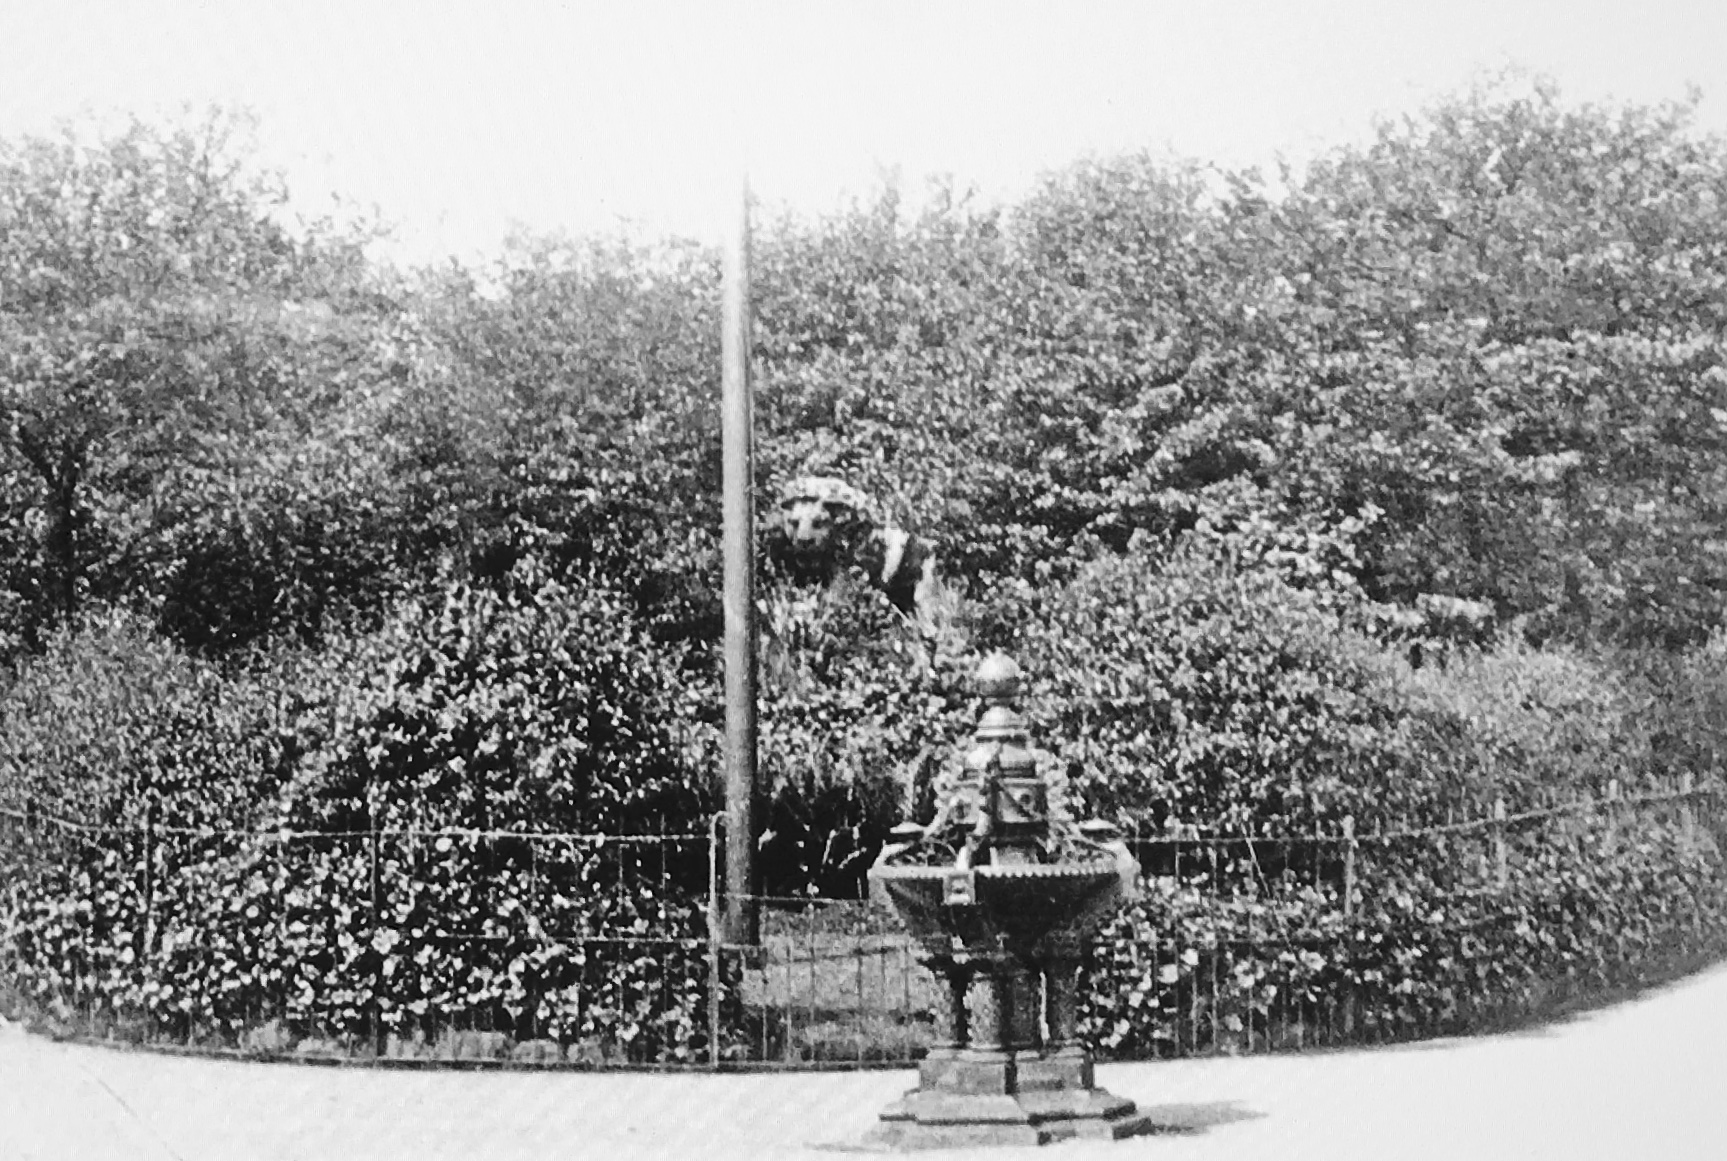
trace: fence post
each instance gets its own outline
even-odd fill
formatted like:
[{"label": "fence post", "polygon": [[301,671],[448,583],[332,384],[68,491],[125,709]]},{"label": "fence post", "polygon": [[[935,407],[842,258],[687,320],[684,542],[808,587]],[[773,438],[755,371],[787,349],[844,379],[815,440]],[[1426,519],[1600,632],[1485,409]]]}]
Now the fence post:
[{"label": "fence post", "polygon": [[[381,883],[378,822],[375,812],[369,811],[369,854],[371,941],[372,948],[376,953],[379,943],[381,910],[380,905]],[[387,1046],[384,1022],[382,1018],[382,996],[385,980],[382,954],[378,954],[374,970],[371,1005],[371,1014],[373,1049],[376,1057],[383,1058],[386,1054]]]},{"label": "fence post", "polygon": [[721,1063],[720,1038],[720,1010],[722,986],[722,950],[723,898],[720,887],[720,847],[726,814],[717,812],[710,818],[708,841],[707,926],[708,985],[707,1008],[709,1066],[717,1070]]},{"label": "fence post", "polygon": [[1618,804],[1621,796],[1619,783],[1617,779],[1610,779],[1607,786],[1606,835],[1609,847],[1616,845],[1618,837]]},{"label": "fence post", "polygon": [[[285,854],[287,840],[287,828],[284,823],[278,827],[273,843],[273,862],[274,876],[270,896],[275,906],[275,936],[278,947],[285,947],[287,943],[288,913],[288,879]],[[268,1015],[268,1020],[279,1020],[286,1027],[286,1009],[279,994]]]},{"label": "fence post", "polygon": [[140,967],[150,955],[155,937],[154,913],[155,845],[154,827],[155,815],[155,796],[146,788],[143,845],[143,918],[138,958]]},{"label": "fence post", "polygon": [[1493,807],[1493,841],[1496,887],[1503,889],[1508,885],[1508,854],[1505,823],[1506,815],[1505,803],[1502,795],[1496,795]]},{"label": "fence post", "polygon": [[1694,775],[1689,769],[1680,774],[1680,791],[1681,801],[1680,810],[1681,832],[1687,847],[1695,846],[1697,839],[1697,820],[1692,798],[1694,791]]},{"label": "fence post", "polygon": [[[1359,966],[1355,925],[1351,920],[1344,927],[1344,951],[1347,967],[1345,978],[1347,986],[1343,1000],[1343,1037],[1346,1042],[1352,1040],[1357,1026],[1360,1005],[1359,982]],[[1357,844],[1353,814],[1344,816],[1342,823],[1345,846],[1343,912],[1346,918],[1352,919],[1356,872],[1355,861]]]},{"label": "fence post", "polygon": [[1355,890],[1357,842],[1355,836],[1355,821],[1352,815],[1346,815],[1342,821],[1342,830],[1344,842],[1344,883],[1342,905],[1342,911],[1345,918],[1353,914],[1353,897]]}]

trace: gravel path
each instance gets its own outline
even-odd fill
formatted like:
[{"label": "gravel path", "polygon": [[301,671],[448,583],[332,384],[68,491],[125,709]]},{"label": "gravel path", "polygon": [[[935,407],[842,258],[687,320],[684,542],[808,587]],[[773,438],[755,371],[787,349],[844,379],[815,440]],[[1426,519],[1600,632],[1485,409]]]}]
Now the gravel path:
[{"label": "gravel path", "polygon": [[[4,1161],[301,1161],[404,1161],[590,1158],[831,1157],[870,1128],[877,1110],[913,1082],[911,1072],[726,1075],[427,1073],[209,1061],[61,1045],[0,1024],[0,1158]],[[1638,999],[1555,1025],[1515,1034],[1336,1053],[1103,1066],[1099,1082],[1159,1116],[1173,1131],[1114,1143],[1070,1142],[1042,1150],[961,1151],[931,1157],[1102,1159],[1400,1160],[1405,1159],[1727,1159],[1727,965]]]}]

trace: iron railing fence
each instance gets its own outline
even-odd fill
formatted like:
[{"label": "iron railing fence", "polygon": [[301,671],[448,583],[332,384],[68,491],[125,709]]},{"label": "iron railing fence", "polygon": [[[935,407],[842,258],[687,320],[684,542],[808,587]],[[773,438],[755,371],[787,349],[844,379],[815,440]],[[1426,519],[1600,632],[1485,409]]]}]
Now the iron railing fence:
[{"label": "iron railing fence", "polygon": [[[99,827],[44,811],[0,805],[0,1005],[61,1034],[187,1051],[331,1061],[488,1067],[724,1067],[791,1068],[902,1066],[921,1057],[933,1032],[934,983],[895,917],[864,899],[760,898],[760,944],[726,945],[719,934],[721,835],[656,829],[624,836],[476,830],[232,831],[170,826]],[[1478,1029],[1682,969],[1727,952],[1719,877],[1694,884],[1694,914],[1669,916],[1656,943],[1625,948],[1609,968],[1498,975],[1490,958],[1451,995],[1401,993],[1391,971],[1399,955],[1469,955],[1529,922],[1519,894],[1561,848],[1614,842],[1691,844],[1718,868],[1719,795],[1682,779],[1641,794],[1576,797],[1528,811],[1491,810],[1430,825],[1250,837],[1173,824],[1125,836],[1145,870],[1141,904],[1123,913],[1092,951],[1083,1028],[1105,1058],[1299,1050]],[[81,866],[110,874],[108,897],[91,902],[85,880],[43,878]],[[1399,909],[1412,875],[1422,879],[1424,915]],[[212,884],[226,884],[231,897],[211,908]]]},{"label": "iron railing fence", "polygon": [[[1719,861],[1715,835],[1726,833],[1717,790],[1679,779],[1646,792],[1571,796],[1517,812],[1496,801],[1478,815],[1360,831],[1346,818],[1332,831],[1248,836],[1182,824],[1131,832],[1124,839],[1142,866],[1141,905],[1126,910],[1095,944],[1085,970],[1081,1026],[1104,1057],[1146,1058],[1300,1050],[1458,1033],[1524,1020],[1563,1005],[1673,975],[1727,954],[1727,876]],[[766,899],[761,948],[722,949],[744,967],[743,1007],[750,1017],[747,1059],[792,1067],[910,1061],[922,1054],[933,1031],[933,978],[917,964],[917,948],[890,914],[862,901]],[[1616,843],[1649,845],[1658,839],[1676,850],[1692,849],[1713,860],[1718,875],[1696,884],[1695,911],[1657,922],[1658,934],[1633,948],[1634,931],[1614,931],[1615,953],[1600,965],[1565,962],[1565,949],[1556,947],[1546,975],[1496,963],[1481,950],[1515,941],[1539,945],[1543,932],[1529,930],[1531,899],[1547,895],[1538,879],[1560,849],[1602,856]],[[1431,994],[1410,990],[1395,975],[1400,958],[1451,957],[1460,985]]]},{"label": "iron railing fence", "polygon": [[0,985],[18,1011],[72,1034],[165,1047],[330,1059],[606,1064],[690,1063],[705,1047],[698,1030],[707,975],[706,897],[711,835],[656,828],[640,834],[593,834],[477,829],[243,830],[160,825],[96,826],[43,811],[0,807],[0,865],[11,872],[0,918]]}]

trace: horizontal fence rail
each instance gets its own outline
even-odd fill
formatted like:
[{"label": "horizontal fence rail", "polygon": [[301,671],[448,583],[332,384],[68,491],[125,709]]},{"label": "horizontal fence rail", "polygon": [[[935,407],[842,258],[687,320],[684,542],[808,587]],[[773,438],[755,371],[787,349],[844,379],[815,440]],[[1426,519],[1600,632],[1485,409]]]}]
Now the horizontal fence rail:
[{"label": "horizontal fence rail", "polygon": [[[723,848],[718,830],[588,834],[533,830],[399,827],[310,829],[95,823],[37,804],[0,804],[0,1005],[57,1033],[197,1052],[410,1066],[798,1068],[904,1066],[921,1058],[933,1037],[934,981],[895,916],[863,899],[753,897],[762,917],[759,944],[727,944],[721,933]],[[1282,834],[1227,833],[1174,823],[1124,836],[1142,866],[1141,899],[1104,930],[1087,963],[1082,1028],[1106,1059],[1281,1051],[1480,1029],[1700,963],[1727,951],[1718,874],[1690,885],[1658,932],[1622,936],[1617,961],[1533,971],[1522,960],[1500,972],[1488,949],[1541,950],[1544,870],[1606,844],[1659,842],[1718,871],[1719,793],[1685,779],[1634,794],[1608,793],[1418,825]],[[69,842],[112,877],[116,895],[92,914],[61,913],[45,884]],[[1456,988],[1414,989],[1404,966],[1426,955],[1467,965]],[[211,867],[249,885],[216,925],[199,902]],[[1418,882],[1426,913],[1400,911],[1399,892]]]}]

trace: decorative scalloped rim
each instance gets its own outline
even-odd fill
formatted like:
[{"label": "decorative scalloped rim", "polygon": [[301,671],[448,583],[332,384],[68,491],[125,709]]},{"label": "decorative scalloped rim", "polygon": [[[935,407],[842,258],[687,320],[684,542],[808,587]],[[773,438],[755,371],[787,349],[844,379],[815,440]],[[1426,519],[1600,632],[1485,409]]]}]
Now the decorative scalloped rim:
[{"label": "decorative scalloped rim", "polygon": [[[1119,869],[1112,859],[1082,862],[987,865],[968,869],[979,878],[998,879],[1067,878],[1096,876],[1111,878],[1119,877]],[[891,864],[871,868],[868,873],[870,878],[943,879],[958,869],[951,865],[927,864]]]}]

